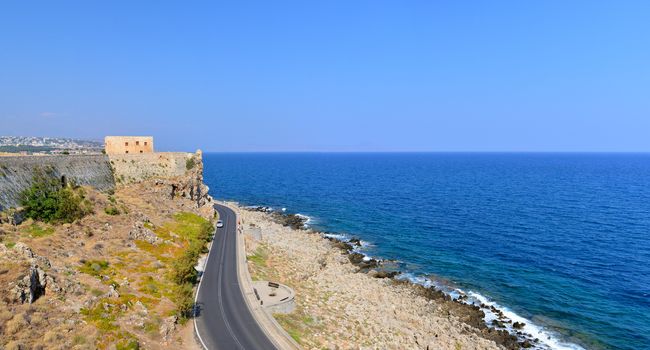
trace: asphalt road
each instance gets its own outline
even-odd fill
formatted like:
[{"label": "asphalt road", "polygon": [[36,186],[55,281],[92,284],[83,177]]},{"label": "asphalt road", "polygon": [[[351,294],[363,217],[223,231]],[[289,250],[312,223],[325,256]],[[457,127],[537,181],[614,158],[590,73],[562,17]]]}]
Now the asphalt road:
[{"label": "asphalt road", "polygon": [[235,213],[229,208],[219,205],[214,206],[224,224],[223,228],[218,228],[209,254],[197,297],[197,315],[195,319],[195,325],[201,341],[208,350],[239,350],[243,349],[256,350],[276,349],[253,317],[247,306],[238,280],[236,264],[236,229],[237,225]]}]

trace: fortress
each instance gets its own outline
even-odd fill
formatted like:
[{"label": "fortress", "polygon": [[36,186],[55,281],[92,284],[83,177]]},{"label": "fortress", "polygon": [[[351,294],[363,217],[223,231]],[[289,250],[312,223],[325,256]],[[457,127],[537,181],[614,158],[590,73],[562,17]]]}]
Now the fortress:
[{"label": "fortress", "polygon": [[0,211],[13,207],[19,206],[20,194],[32,184],[34,173],[38,170],[45,170],[51,175],[66,181],[73,181],[77,184],[91,186],[101,190],[110,190],[118,186],[141,181],[152,178],[169,179],[182,176],[189,172],[202,167],[202,154],[200,150],[195,153],[177,152],[154,152],[153,143],[153,137],[125,137],[111,136],[106,138],[105,155],[86,155],[80,154],[70,155],[32,156],[10,156],[0,157]]},{"label": "fortress", "polygon": [[150,153],[154,153],[153,141],[153,137],[149,136],[105,136],[105,153],[109,155],[118,154],[129,154]]}]

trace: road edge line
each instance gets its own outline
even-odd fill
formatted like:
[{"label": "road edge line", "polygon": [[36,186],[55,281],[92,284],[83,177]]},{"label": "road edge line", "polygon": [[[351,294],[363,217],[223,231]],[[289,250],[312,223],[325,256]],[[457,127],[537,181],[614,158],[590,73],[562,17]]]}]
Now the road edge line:
[{"label": "road edge line", "polygon": [[[203,264],[203,271],[196,291],[193,310],[193,320],[195,333],[199,340],[204,350],[209,350],[205,343],[200,335],[196,321],[197,317],[197,306],[198,298],[204,275],[207,264],[211,254],[215,239],[216,235],[218,229],[215,224],[212,240],[210,241],[209,250],[207,254],[206,258]],[[213,210],[218,213],[216,209]]]},{"label": "road edge line", "polygon": [[247,306],[254,318],[277,348],[281,350],[291,349],[296,350],[302,350],[300,346],[281,326],[262,306],[255,304],[255,308],[249,295],[244,289],[249,287],[251,295],[253,293],[252,280],[248,270],[243,232],[243,227],[241,233],[239,231],[240,226],[239,221],[239,208],[227,202],[222,202],[224,206],[232,210],[235,214],[237,226],[236,235],[237,250],[236,254],[237,264],[237,272],[240,288],[245,300]]}]

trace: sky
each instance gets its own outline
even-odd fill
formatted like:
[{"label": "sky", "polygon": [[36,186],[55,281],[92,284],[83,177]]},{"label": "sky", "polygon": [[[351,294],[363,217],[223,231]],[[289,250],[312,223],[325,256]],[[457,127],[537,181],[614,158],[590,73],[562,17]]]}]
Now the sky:
[{"label": "sky", "polygon": [[58,136],[101,140],[106,135],[153,135],[158,150],[233,152],[244,151],[616,151],[650,152],[650,1],[547,0],[511,1],[330,1],[4,1],[0,7],[0,135]]}]

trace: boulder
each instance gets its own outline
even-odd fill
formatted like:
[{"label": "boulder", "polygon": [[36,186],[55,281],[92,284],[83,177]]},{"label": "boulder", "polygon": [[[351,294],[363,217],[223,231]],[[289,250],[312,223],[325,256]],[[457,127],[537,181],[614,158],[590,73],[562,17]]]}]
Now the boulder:
[{"label": "boulder", "polygon": [[44,268],[50,268],[51,266],[49,259],[39,255],[35,254],[32,249],[22,242],[15,243],[14,250],[20,255],[30,260],[33,265],[38,265]]},{"label": "boulder", "polygon": [[113,285],[110,285],[109,288],[109,292],[108,290],[107,296],[111,298],[119,298],[119,296],[120,296],[118,292]]},{"label": "boulder", "polygon": [[131,240],[142,240],[154,245],[157,245],[163,242],[163,240],[157,236],[154,232],[147,228],[142,221],[136,221],[133,226],[127,237]]},{"label": "boulder", "polygon": [[336,240],[331,241],[333,242],[332,244],[334,247],[346,252],[350,251],[354,248],[350,244],[342,241]]},{"label": "boulder", "polygon": [[358,238],[351,238],[349,241],[349,243],[355,246],[360,247],[361,245],[361,240]]},{"label": "boulder", "polygon": [[15,302],[26,303],[32,303],[45,293],[48,279],[45,272],[37,266],[31,266],[28,272],[28,274],[18,281],[12,290],[12,298]]},{"label": "boulder", "polygon": [[170,340],[173,333],[175,331],[178,318],[177,316],[171,316],[164,319],[159,329],[159,332],[164,341],[168,341]]},{"label": "boulder", "polygon": [[363,260],[365,256],[364,255],[359,253],[354,252],[348,255],[348,257],[349,261],[354,264],[359,264],[364,261]]},{"label": "boulder", "polygon": [[368,273],[371,277],[378,278],[392,278],[399,274],[399,272],[397,271],[393,271],[379,270],[373,269],[368,272]]}]

